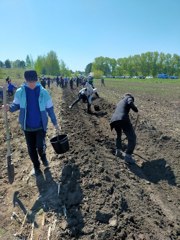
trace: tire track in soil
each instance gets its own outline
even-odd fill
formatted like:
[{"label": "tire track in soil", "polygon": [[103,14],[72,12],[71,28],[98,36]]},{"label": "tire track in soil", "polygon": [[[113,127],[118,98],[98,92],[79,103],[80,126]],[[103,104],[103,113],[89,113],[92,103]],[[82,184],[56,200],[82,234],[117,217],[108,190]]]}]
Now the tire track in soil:
[{"label": "tire track in soil", "polygon": [[[161,198],[161,194],[158,193],[161,186],[153,186],[151,182],[147,181],[148,177],[144,174],[143,169],[137,165],[129,167],[126,166],[123,161],[112,155],[112,150],[114,143],[114,138],[109,129],[109,119],[112,112],[113,106],[103,99],[96,100],[99,104],[101,109],[108,109],[109,113],[103,117],[86,114],[86,106],[80,103],[71,110],[68,109],[68,105],[74,100],[75,95],[66,88],[63,93],[63,100],[62,110],[64,121],[64,130],[69,134],[69,138],[71,149],[67,155],[74,160],[80,171],[80,181],[83,194],[83,200],[81,206],[84,227],[81,232],[90,238],[101,239],[109,238],[110,239],[119,239],[119,237],[125,239],[131,236],[134,239],[138,239],[143,236],[147,239],[176,239],[178,232],[178,226],[177,214],[175,214],[176,207],[171,209]],[[174,195],[177,196],[176,190]]]}]

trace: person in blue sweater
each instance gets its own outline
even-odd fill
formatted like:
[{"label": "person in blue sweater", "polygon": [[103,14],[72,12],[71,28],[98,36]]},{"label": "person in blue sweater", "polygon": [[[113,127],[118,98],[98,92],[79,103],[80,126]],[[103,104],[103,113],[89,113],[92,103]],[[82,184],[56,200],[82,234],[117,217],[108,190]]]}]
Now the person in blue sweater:
[{"label": "person in blue sweater", "polygon": [[10,78],[8,81],[7,91],[9,96],[13,96],[14,95],[14,91],[18,88],[13,84],[12,83]]},{"label": "person in blue sweater", "polygon": [[48,114],[55,128],[57,133],[59,133],[60,129],[54,112],[53,103],[51,98],[47,90],[43,88],[39,82],[37,82],[37,75],[36,71],[32,70],[27,70],[29,71],[25,71],[24,75],[26,82],[19,88],[16,91],[13,102],[12,104],[6,106],[6,110],[12,112],[19,110],[19,122],[23,131],[24,131],[26,141],[29,155],[34,167],[34,171],[36,176],[41,173],[40,167],[40,163],[39,158],[41,159],[42,163],[45,167],[49,167],[49,163],[46,157],[46,149],[45,138],[47,129],[48,119]]}]

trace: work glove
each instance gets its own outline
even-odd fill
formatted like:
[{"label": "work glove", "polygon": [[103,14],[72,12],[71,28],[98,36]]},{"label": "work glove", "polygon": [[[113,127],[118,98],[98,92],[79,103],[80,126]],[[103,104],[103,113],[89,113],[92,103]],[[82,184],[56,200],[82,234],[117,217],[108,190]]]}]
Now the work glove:
[{"label": "work glove", "polygon": [[61,128],[58,124],[54,126],[55,128],[56,135],[59,135],[61,130]]}]

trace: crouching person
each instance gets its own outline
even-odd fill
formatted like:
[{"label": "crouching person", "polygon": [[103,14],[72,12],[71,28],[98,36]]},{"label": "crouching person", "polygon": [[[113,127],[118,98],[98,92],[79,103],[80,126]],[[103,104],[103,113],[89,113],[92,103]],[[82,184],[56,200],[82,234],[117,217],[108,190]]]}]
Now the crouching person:
[{"label": "crouching person", "polygon": [[91,114],[92,113],[91,108],[92,98],[94,93],[96,93],[96,89],[95,88],[93,89],[91,85],[87,82],[85,85],[85,87],[80,90],[78,94],[78,98],[69,106],[70,109],[81,100],[85,103],[87,102],[87,112]]},{"label": "crouching person", "polygon": [[[138,112],[137,108],[134,104],[134,98],[130,93],[126,93],[123,97],[121,101],[118,103],[114,113],[113,114],[110,122],[111,130],[115,129],[117,135],[116,142],[116,151],[115,155],[119,157],[124,156],[125,161],[129,163],[135,163],[135,161],[132,157],[132,155],[136,145],[136,135],[132,125],[129,116],[129,112],[131,108],[134,112]],[[128,141],[128,145],[125,153],[122,152],[122,142],[121,144],[122,130],[126,136]]]},{"label": "crouching person", "polygon": [[55,128],[57,133],[60,131],[54,111],[52,100],[47,90],[43,88],[39,82],[37,82],[37,73],[33,70],[28,70],[30,71],[25,71],[24,76],[26,81],[21,87],[16,90],[15,96],[12,104],[6,106],[6,110],[12,112],[16,112],[14,111],[20,110],[19,121],[24,132],[28,150],[29,155],[34,167],[34,172],[36,176],[41,174],[39,156],[42,162],[45,167],[49,167],[49,163],[46,157],[46,148],[45,139],[47,128],[48,118],[48,114]]}]

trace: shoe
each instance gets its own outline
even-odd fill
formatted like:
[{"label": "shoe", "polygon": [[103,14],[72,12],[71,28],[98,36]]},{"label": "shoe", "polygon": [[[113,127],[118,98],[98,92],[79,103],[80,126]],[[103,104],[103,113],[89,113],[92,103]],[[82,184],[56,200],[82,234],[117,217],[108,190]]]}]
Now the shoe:
[{"label": "shoe", "polygon": [[44,161],[42,161],[42,162],[44,166],[45,167],[49,167],[49,163],[47,159]]},{"label": "shoe", "polygon": [[38,176],[42,174],[42,172],[40,168],[35,168],[32,170],[32,174],[30,175],[33,175]]},{"label": "shoe", "polygon": [[132,157],[132,155],[126,153],[124,157],[125,162],[132,164],[136,163],[135,162],[135,161]]},{"label": "shoe", "polygon": [[115,156],[120,157],[122,157],[122,151],[120,149],[116,149]]},{"label": "shoe", "polygon": [[72,106],[70,104],[69,109],[72,109]]}]

